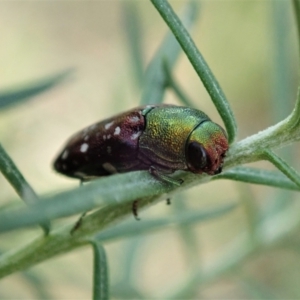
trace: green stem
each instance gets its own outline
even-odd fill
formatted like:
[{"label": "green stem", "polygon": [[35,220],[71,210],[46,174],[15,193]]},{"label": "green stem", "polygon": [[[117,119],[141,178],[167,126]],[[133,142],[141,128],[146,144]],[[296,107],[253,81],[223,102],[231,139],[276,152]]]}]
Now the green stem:
[{"label": "green stem", "polygon": [[[120,205],[111,205],[97,211],[83,219],[81,226],[72,234],[70,233],[74,225],[65,226],[53,231],[47,236],[39,236],[34,240],[18,249],[6,253],[0,256],[0,278],[8,275],[14,272],[22,270],[52,257],[58,254],[62,254],[81,246],[89,244],[92,239],[93,234],[102,230],[117,220],[119,222],[131,213],[131,203],[127,203]],[[151,198],[140,202],[140,208],[159,200],[155,199]]]},{"label": "green stem", "polygon": [[261,155],[265,149],[271,149],[280,148],[288,145],[292,143],[300,140],[300,124],[295,118],[295,111],[298,109],[294,109],[292,115],[280,122],[235,144],[230,148],[228,152],[227,157],[225,164],[225,168],[227,168],[243,164],[261,160]]},{"label": "green stem", "polygon": [[291,115],[288,119],[288,125],[291,129],[292,130],[297,130],[300,124],[300,88],[298,88],[298,90],[296,102],[295,106]]}]

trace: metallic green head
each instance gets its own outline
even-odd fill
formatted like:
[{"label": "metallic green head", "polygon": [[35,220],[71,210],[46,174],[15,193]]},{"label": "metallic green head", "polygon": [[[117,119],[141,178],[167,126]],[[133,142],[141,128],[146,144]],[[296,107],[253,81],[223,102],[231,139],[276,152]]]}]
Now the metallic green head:
[{"label": "metallic green head", "polygon": [[225,154],[228,149],[228,143],[226,134],[224,130],[217,124],[209,120],[199,124],[191,133],[187,141],[186,146],[186,152],[185,150],[187,165],[188,169],[194,173],[200,173],[204,172],[213,175],[221,172],[224,158]]}]

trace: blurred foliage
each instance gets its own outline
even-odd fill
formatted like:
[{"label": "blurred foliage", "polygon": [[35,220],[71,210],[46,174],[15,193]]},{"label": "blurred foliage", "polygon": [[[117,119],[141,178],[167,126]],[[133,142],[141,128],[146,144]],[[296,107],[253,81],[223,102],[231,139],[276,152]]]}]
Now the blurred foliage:
[{"label": "blurred foliage", "polygon": [[[184,175],[186,186],[178,189],[155,180],[146,172],[138,172],[104,178],[79,188],[70,180],[49,173],[49,166],[57,148],[68,136],[81,127],[140,102],[160,102],[183,103],[206,110],[212,119],[223,120],[234,140],[236,120],[239,125],[239,137],[252,134],[287,117],[294,106],[298,77],[297,29],[300,23],[299,1],[201,1],[201,19],[198,1],[169,1],[176,11],[182,10],[181,18],[186,27],[191,28],[193,39],[182,27],[165,0],[151,0],[161,14],[161,20],[149,2],[126,1],[79,3],[36,3],[26,4],[1,3],[0,28],[5,46],[0,52],[0,65],[6,86],[13,86],[23,78],[32,77],[43,78],[44,71],[55,74],[55,69],[76,65],[78,72],[76,87],[55,86],[69,76],[68,71],[7,91],[5,86],[0,85],[0,136],[5,149],[0,150],[0,169],[4,176],[0,181],[0,231],[41,223],[102,206],[98,211],[89,213],[83,220],[82,227],[70,235],[77,218],[54,220],[50,236],[44,237],[35,228],[10,231],[1,235],[0,276],[13,273],[59,254],[64,255],[4,278],[0,283],[0,298],[73,299],[91,298],[104,299],[136,298],[187,299],[267,299],[300,298],[298,279],[300,275],[299,204],[295,200],[299,197],[298,150],[294,145],[274,153],[267,146],[287,141],[298,141],[299,98],[293,114],[277,125],[278,134],[272,134],[272,128],[235,144],[229,152],[226,166],[231,167],[215,177]],[[165,199],[171,194],[171,208],[161,203],[144,212],[140,211],[141,221],[137,223],[130,215],[131,200],[142,197],[140,208]],[[260,140],[261,135],[266,137],[263,150],[243,155],[247,145]],[[255,167],[240,166],[241,163],[261,160],[271,162],[278,170],[266,170],[270,166],[259,161]],[[199,76],[198,78],[179,48],[180,43]],[[10,185],[28,205],[18,204]],[[69,250],[89,244],[93,246],[76,252]],[[208,93],[217,103],[217,109],[210,103]],[[166,29],[167,23],[179,42]],[[199,85],[199,77],[209,91]],[[5,26],[8,17],[13,26]],[[225,93],[235,113],[234,118]],[[185,188],[211,182],[192,189]],[[223,117],[217,117],[216,109]],[[125,55],[126,44],[129,54]],[[218,82],[224,87],[224,94]]]},{"label": "blurred foliage", "polygon": [[1,91],[0,96],[0,109],[3,109],[7,107],[21,103],[34,97],[54,87],[59,83],[68,77],[72,70],[69,70],[57,75],[52,76],[52,77],[41,80],[39,82],[35,82],[22,88],[17,89],[12,87],[9,91]]}]

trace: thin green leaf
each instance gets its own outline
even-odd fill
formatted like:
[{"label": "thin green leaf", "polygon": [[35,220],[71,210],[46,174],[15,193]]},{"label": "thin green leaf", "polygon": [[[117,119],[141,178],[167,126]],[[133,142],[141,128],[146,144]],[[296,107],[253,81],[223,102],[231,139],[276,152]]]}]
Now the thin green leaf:
[{"label": "thin green leaf", "polygon": [[94,265],[93,288],[93,299],[96,300],[105,300],[109,299],[109,284],[108,265],[105,250],[101,244],[96,240],[92,240],[91,242],[93,247],[94,259]]},{"label": "thin green leaf", "polygon": [[139,13],[137,7],[137,2],[129,1],[122,2],[125,27],[125,32],[127,36],[128,46],[130,51],[131,65],[134,70],[135,80],[137,82],[138,86],[142,86],[143,82],[144,72],[144,63],[142,47],[142,40],[143,36],[142,31],[142,24]]},{"label": "thin green leaf", "polygon": [[[272,52],[273,52],[273,63],[274,67],[272,77],[272,98],[271,113],[272,113],[274,122],[280,121],[288,116],[292,108],[292,100],[294,100],[295,88],[293,80],[293,66],[290,62],[290,37],[289,33],[291,29],[290,16],[290,1],[273,0],[272,3],[272,10],[273,26],[272,26],[274,33]],[[285,102],[281,100],[285,98]],[[287,151],[287,147],[283,150]]]},{"label": "thin green leaf", "polygon": [[5,91],[0,92],[0,109],[6,108],[11,105],[17,104],[22,102],[40,94],[52,88],[58,84],[62,82],[72,73],[72,70],[68,70],[61,73],[51,76],[30,84],[22,88],[16,88],[10,91],[4,92]]},{"label": "thin green leaf", "polygon": [[0,214],[0,232],[10,230],[21,227],[32,225],[56,218],[68,216],[93,209],[97,207],[110,204],[117,205],[146,197],[155,196],[172,190],[174,186],[155,179],[147,171],[139,171],[126,174],[118,174],[96,180],[83,186],[48,197],[27,207],[23,207],[12,211],[5,211]]},{"label": "thin green leaf", "polygon": [[171,73],[171,71],[166,61],[164,61],[163,65],[166,78],[166,85],[174,91],[180,101],[185,105],[189,107],[193,107],[194,106],[192,102],[182,89],[180,87],[178,83],[176,82]]},{"label": "thin green leaf", "polygon": [[[289,120],[288,124],[291,129],[294,129],[300,126],[300,87],[298,87],[298,92],[296,101],[294,109],[290,117],[289,116]],[[298,48],[299,58],[300,56],[300,1],[298,0],[293,0],[294,13],[296,22],[298,37]]]},{"label": "thin green leaf", "polygon": [[[30,205],[38,202],[39,200],[35,192],[25,179],[12,160],[0,144],[0,171],[8,181],[15,190],[16,192],[24,202]],[[46,234],[48,234],[50,230],[50,223],[45,220],[40,224]]]},{"label": "thin green leaf", "polygon": [[264,150],[262,155],[263,159],[267,160],[273,164],[275,166],[292,181],[300,188],[300,176],[298,172],[290,166],[282,159],[273,152],[274,151],[268,150]]},{"label": "thin green leaf", "polygon": [[296,21],[298,37],[298,51],[300,54],[300,1],[298,0],[293,0],[294,12]]},{"label": "thin green leaf", "polygon": [[28,204],[34,203],[37,199],[37,197],[33,190],[27,182],[10,157],[8,155],[0,143],[0,170],[1,172],[4,176],[10,183],[15,190],[18,195]]},{"label": "thin green leaf", "polygon": [[292,135],[292,130],[295,130],[297,134],[298,134],[300,123],[300,87],[298,87],[297,99],[296,100],[295,106],[291,114],[288,119],[287,125],[285,129],[289,131],[290,131],[290,135]]},{"label": "thin green leaf", "polygon": [[[141,100],[141,105],[150,104],[157,104],[162,103],[165,90],[166,86],[166,80],[165,73],[163,69],[163,61],[166,60],[170,69],[173,68],[181,51],[181,49],[178,43],[174,37],[172,33],[168,33],[154,57],[149,64],[146,71],[145,78],[145,83]],[[194,23],[197,17],[199,4],[196,1],[192,0],[188,2],[182,17],[183,22],[187,28],[190,28]]]},{"label": "thin green leaf", "polygon": [[232,143],[235,139],[237,128],[235,118],[228,102],[220,86],[195,44],[191,37],[172,8],[166,0],[151,0],[154,5],[171,30],[187,56],[199,77],[201,79],[217,109],[225,125],[228,134],[229,142]]},{"label": "thin green leaf", "polygon": [[220,179],[227,179],[244,182],[269,186],[298,191],[300,190],[300,188],[290,180],[284,175],[278,172],[258,169],[254,168],[246,167],[235,167],[222,173],[218,175],[213,177],[213,180]]},{"label": "thin green leaf", "polygon": [[211,209],[206,211],[188,211],[175,215],[165,218],[159,218],[151,220],[143,220],[143,222],[139,222],[138,225],[136,220],[127,222],[106,230],[96,235],[96,239],[103,242],[131,236],[139,235],[143,234],[162,228],[166,228],[170,226],[179,225],[187,225],[202,222],[216,218],[221,216],[232,211],[238,205],[234,204],[229,204],[219,207],[215,209]]}]

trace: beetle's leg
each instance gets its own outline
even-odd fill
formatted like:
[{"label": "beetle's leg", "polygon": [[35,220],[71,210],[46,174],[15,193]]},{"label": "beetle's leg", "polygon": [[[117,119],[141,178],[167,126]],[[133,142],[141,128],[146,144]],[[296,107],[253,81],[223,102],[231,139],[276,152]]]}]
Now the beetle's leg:
[{"label": "beetle's leg", "polygon": [[150,174],[159,179],[175,185],[180,186],[184,181],[182,179],[178,179],[178,180],[171,177],[162,173],[161,171],[157,170],[154,166],[150,166],[149,171]]},{"label": "beetle's leg", "polygon": [[166,204],[169,205],[171,205],[171,199],[169,198],[166,199]]},{"label": "beetle's leg", "polygon": [[[71,235],[81,226],[83,219],[88,212],[89,211],[87,211],[83,213],[77,221],[73,227],[70,232]],[[80,180],[80,181],[79,185],[82,186],[83,186],[83,185],[85,181],[82,177]]]},{"label": "beetle's leg", "polygon": [[138,217],[138,208],[139,200],[135,200],[134,202],[133,200],[132,207],[132,212],[134,216],[137,221],[141,219]]}]

